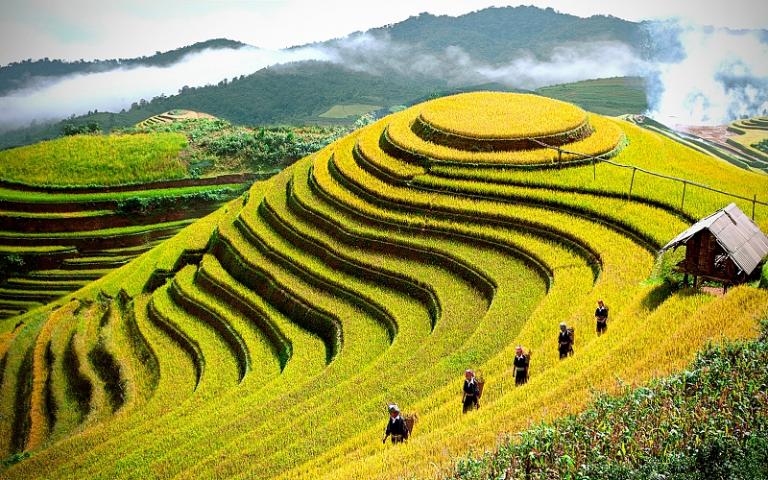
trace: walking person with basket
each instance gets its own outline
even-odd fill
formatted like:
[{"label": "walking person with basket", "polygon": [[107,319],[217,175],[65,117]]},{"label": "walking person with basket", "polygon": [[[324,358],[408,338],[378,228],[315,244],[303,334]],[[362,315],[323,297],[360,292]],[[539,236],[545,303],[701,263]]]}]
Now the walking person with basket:
[{"label": "walking person with basket", "polygon": [[480,405],[479,402],[481,391],[473,371],[469,369],[465,371],[465,378],[463,386],[463,397],[462,401],[463,407],[463,413],[467,413],[474,405],[474,409],[478,409]]},{"label": "walking person with basket", "polygon": [[516,346],[516,354],[513,362],[513,366],[515,370],[515,382],[516,386],[520,386],[528,382],[528,371],[530,363],[530,352],[526,354],[521,346]]},{"label": "walking person with basket", "polygon": [[604,303],[602,299],[597,301],[598,306],[595,311],[596,327],[598,337],[607,331],[608,311],[608,307]]},{"label": "walking person with basket", "polygon": [[560,323],[560,331],[558,337],[558,345],[559,357],[561,360],[574,353],[573,349],[574,337],[574,327],[568,328],[566,323]]},{"label": "walking person with basket", "polygon": [[386,443],[387,437],[391,436],[391,442],[394,444],[403,442],[409,438],[409,430],[405,420],[400,414],[400,408],[395,404],[389,404],[388,409],[390,416],[382,442],[382,443]]}]

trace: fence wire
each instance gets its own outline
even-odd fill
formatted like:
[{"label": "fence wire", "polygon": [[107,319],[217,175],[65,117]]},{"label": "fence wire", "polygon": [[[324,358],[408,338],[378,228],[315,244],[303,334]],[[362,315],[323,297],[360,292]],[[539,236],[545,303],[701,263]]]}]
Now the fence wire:
[{"label": "fence wire", "polygon": [[562,162],[562,155],[565,154],[576,156],[580,160],[591,160],[593,167],[593,175],[596,179],[596,164],[599,162],[615,166],[621,168],[632,169],[632,176],[628,195],[631,199],[635,176],[638,171],[649,175],[682,183],[681,211],[684,206],[687,187],[689,185],[730,197],[746,201],[752,203],[752,209],[751,216],[753,221],[755,217],[755,207],[759,205],[768,207],[768,202],[757,201],[757,193],[751,198],[714,188],[700,183],[677,177],[667,175],[651,171],[632,165],[615,162],[606,158],[608,154],[594,156],[572,151],[544,143],[534,138],[528,138],[526,139],[541,146],[558,152],[558,161]]}]

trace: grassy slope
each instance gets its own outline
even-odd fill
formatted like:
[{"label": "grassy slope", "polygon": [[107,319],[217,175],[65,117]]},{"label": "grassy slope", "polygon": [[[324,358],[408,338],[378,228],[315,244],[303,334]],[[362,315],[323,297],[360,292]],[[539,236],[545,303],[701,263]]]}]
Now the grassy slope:
[{"label": "grassy slope", "polygon": [[77,135],[0,152],[0,179],[33,185],[56,186],[102,186],[139,184],[153,181],[179,179],[187,176],[187,168],[178,156],[187,143],[186,138],[179,134],[157,134],[153,135]]}]

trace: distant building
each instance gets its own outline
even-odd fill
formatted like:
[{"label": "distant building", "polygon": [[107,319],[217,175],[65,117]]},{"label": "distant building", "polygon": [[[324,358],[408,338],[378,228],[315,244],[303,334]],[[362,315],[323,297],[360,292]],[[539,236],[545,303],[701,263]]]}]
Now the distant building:
[{"label": "distant building", "polygon": [[684,245],[686,249],[686,259],[677,265],[677,269],[687,275],[694,275],[694,286],[699,278],[722,282],[724,286],[744,282],[768,254],[768,238],[749,217],[744,214],[735,204],[731,204],[701,220],[680,234],[663,247],[661,252]]}]

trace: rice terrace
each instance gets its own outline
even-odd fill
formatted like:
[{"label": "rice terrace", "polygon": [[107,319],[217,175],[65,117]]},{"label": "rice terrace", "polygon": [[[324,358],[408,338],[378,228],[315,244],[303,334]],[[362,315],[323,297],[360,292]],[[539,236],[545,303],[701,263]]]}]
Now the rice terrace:
[{"label": "rice terrace", "polygon": [[[660,122],[664,105],[636,104],[649,81],[638,78],[551,83],[547,90],[490,77],[464,84],[410,71],[406,61],[388,73],[329,65],[323,74],[347,97],[328,97],[313,86],[318,61],[286,48],[291,63],[267,66],[253,75],[163,95],[119,113],[64,117],[56,134],[32,124],[1,138],[9,143],[0,158],[0,479],[157,479],[210,478],[343,479],[768,478],[768,177],[765,166],[768,93],[743,116],[718,117],[717,125],[693,118],[679,129]],[[535,7],[503,7],[453,17],[422,14],[402,23],[428,40],[455,38],[469,54],[481,56],[460,34],[429,34],[470,18],[470,31],[493,30],[497,18],[583,23],[642,25],[608,16],[578,17]],[[251,101],[246,86],[257,79],[297,93],[276,103],[292,116],[240,121],[238,115],[271,107]],[[139,66],[110,68],[106,60],[81,75],[174,68],[173,51],[136,60]],[[226,68],[220,49],[244,52],[253,47],[227,44],[191,53]],[[399,23],[358,43],[385,57],[370,38],[397,42]],[[412,63],[426,69],[428,54],[447,62],[457,55],[407,50]],[[358,59],[344,42],[310,46]],[[0,85],[17,70],[37,64],[30,61],[0,67]],[[406,99],[386,82],[414,88]],[[209,100],[219,106],[203,113],[200,102]],[[89,62],[63,64],[90,69]]]}]

